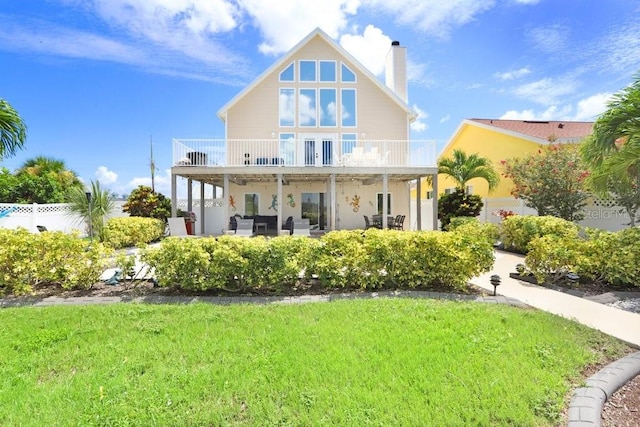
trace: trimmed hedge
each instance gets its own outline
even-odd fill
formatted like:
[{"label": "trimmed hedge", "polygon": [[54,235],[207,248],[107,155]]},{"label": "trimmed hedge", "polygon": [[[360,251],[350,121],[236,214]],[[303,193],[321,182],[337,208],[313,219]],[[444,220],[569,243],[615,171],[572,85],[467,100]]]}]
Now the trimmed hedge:
[{"label": "trimmed hedge", "polygon": [[116,249],[135,246],[140,246],[159,239],[164,235],[165,229],[165,222],[160,219],[141,217],[122,217],[109,219],[103,229],[103,242],[108,245]]},{"label": "trimmed hedge", "polygon": [[231,290],[266,290],[286,293],[299,284],[317,279],[327,290],[346,289],[388,289],[400,286],[413,288],[438,286],[462,289],[471,277],[489,270],[493,264],[493,240],[487,237],[487,228],[478,224],[467,224],[451,232],[420,232],[381,230],[377,229],[329,232],[319,239],[291,236],[282,236],[267,240],[262,238],[244,239],[231,236],[223,236],[218,238],[186,239],[172,238],[164,239],[159,248],[147,248],[142,251],[142,259],[154,268],[160,286],[199,291],[212,289]]},{"label": "trimmed hedge", "polygon": [[77,236],[55,231],[49,231],[35,234],[23,229],[12,230],[8,229],[0,229],[0,294],[27,294],[32,292],[34,286],[43,283],[52,283],[61,285],[64,289],[89,288],[97,281],[109,262],[107,256],[112,252],[99,243],[88,246],[87,242]]},{"label": "trimmed hedge", "polygon": [[578,238],[579,228],[575,223],[557,217],[549,216],[514,215],[505,218],[502,224],[502,231],[501,236],[505,249],[527,254],[530,248],[530,243],[537,237],[552,235],[557,237],[574,239]]},{"label": "trimmed hedge", "polygon": [[570,272],[574,272],[592,281],[617,285],[631,285],[640,286],[640,228],[630,228],[616,232],[609,232],[592,229],[586,229],[586,238],[568,237],[562,237],[551,235],[536,238],[529,244],[530,250],[525,258],[526,265],[540,283],[544,282],[559,283],[566,279],[566,275]]}]

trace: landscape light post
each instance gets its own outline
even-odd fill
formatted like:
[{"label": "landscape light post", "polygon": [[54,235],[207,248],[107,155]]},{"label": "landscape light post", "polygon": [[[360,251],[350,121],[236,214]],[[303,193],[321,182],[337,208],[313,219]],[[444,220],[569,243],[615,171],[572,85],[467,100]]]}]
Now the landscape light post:
[{"label": "landscape light post", "polygon": [[495,274],[490,276],[490,282],[494,287],[494,292],[493,296],[496,296],[497,286],[499,286],[501,283],[501,279],[499,275],[495,275]]}]

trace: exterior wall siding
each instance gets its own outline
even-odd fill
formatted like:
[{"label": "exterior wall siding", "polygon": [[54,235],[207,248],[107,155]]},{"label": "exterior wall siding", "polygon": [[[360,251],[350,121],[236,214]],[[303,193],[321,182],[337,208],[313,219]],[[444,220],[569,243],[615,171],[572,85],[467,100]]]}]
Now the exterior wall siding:
[{"label": "exterior wall siding", "polygon": [[[510,158],[523,156],[536,151],[543,146],[531,141],[491,130],[473,126],[465,125],[456,136],[455,140],[440,154],[438,158],[451,157],[454,150],[459,149],[469,154],[477,153],[481,156],[488,158],[501,176],[498,188],[489,194],[487,181],[476,179],[472,180],[467,184],[473,186],[473,194],[477,194],[483,197],[502,198],[511,196],[510,192],[513,187],[513,181],[502,176],[504,169],[500,161]],[[443,193],[446,188],[455,187],[455,182],[445,175],[439,175],[439,193]],[[426,183],[422,183],[425,193],[431,189]]]},{"label": "exterior wall siding", "polygon": [[[337,79],[339,80],[341,60],[356,74],[357,83],[326,82],[279,82],[280,69],[275,70],[227,111],[227,139],[253,139],[272,138],[273,133],[277,134],[282,132],[299,134],[310,133],[328,133],[338,135],[345,133],[357,133],[360,139],[362,133],[366,134],[365,139],[409,140],[407,113],[384,92],[359,71],[356,67],[318,36],[312,40],[293,57],[296,67],[296,79],[299,60],[334,60],[337,64]],[[279,127],[279,88],[294,87],[297,95],[298,88],[337,88],[337,104],[340,105],[340,88],[355,88],[357,103],[357,127],[341,127],[339,122],[337,127],[300,127],[296,116],[296,127]],[[299,108],[296,95],[296,113]]]}]

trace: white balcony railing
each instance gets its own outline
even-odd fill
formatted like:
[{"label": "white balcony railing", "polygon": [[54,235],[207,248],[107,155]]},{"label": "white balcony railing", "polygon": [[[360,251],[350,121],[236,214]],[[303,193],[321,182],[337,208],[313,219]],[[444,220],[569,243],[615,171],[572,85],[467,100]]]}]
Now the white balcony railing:
[{"label": "white balcony railing", "polygon": [[436,142],[432,140],[372,140],[358,141],[316,137],[310,138],[279,140],[275,139],[263,140],[185,139],[173,139],[173,166],[184,166],[235,167],[242,166],[252,167],[277,166],[334,166],[357,167],[436,167]]}]

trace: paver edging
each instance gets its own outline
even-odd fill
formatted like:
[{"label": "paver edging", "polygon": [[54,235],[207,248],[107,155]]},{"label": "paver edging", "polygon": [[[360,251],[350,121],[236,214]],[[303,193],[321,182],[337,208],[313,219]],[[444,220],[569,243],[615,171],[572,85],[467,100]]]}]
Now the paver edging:
[{"label": "paver edging", "polygon": [[585,381],[585,386],[575,390],[569,406],[568,415],[568,427],[596,427],[601,425],[601,415],[604,404],[620,387],[640,374],[640,351],[615,361],[606,366]]}]

